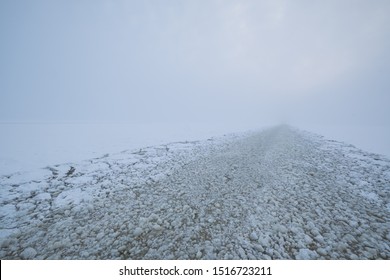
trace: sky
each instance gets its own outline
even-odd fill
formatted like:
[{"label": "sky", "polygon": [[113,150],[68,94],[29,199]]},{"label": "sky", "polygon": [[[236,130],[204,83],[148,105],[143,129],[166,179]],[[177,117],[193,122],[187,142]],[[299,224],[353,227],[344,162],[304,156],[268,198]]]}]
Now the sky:
[{"label": "sky", "polygon": [[390,127],[390,15],[390,0],[333,0],[323,1],[249,0],[245,1],[219,0],[158,1],[90,0],[45,1],[1,0],[0,8],[0,122],[27,121],[59,121],[191,122],[258,123],[309,123],[314,125],[379,126]]}]

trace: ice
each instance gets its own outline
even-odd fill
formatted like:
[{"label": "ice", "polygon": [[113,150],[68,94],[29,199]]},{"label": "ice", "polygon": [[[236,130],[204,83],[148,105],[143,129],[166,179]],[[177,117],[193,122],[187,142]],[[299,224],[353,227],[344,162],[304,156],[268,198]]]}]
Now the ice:
[{"label": "ice", "polygon": [[91,195],[88,193],[83,191],[79,188],[68,190],[67,190],[60,193],[54,200],[53,204],[57,207],[64,207],[70,204],[77,205],[81,203],[82,202],[86,203],[87,202],[91,199]]},{"label": "ice", "polygon": [[252,232],[249,237],[251,239],[249,240],[255,241],[259,238],[258,237],[256,233],[257,232]]},{"label": "ice", "polygon": [[50,194],[51,193],[41,193],[39,194],[33,198],[39,201],[47,200],[51,200],[52,198]]},{"label": "ice", "polygon": [[388,221],[390,206],[390,160],[362,151],[348,144],[327,140],[322,137],[287,126],[279,126],[265,130],[224,136],[202,141],[181,141],[112,152],[75,162],[50,166],[41,170],[17,173],[0,177],[1,194],[0,207],[0,256],[5,259],[240,259],[390,259]]},{"label": "ice", "polygon": [[143,229],[139,227],[138,227],[134,230],[133,235],[136,237],[140,236],[143,232]]},{"label": "ice", "polygon": [[177,141],[186,140],[184,145],[191,146],[191,140],[209,139],[210,137],[240,131],[245,131],[247,128],[241,124],[237,131],[234,125],[221,123],[215,124],[195,123],[165,123],[161,122],[155,123],[123,123],[70,122],[66,123],[44,122],[8,123],[0,122],[0,176],[19,172],[32,171],[42,167],[78,162],[86,159],[99,158],[126,150],[126,151],[139,149]]},{"label": "ice", "polygon": [[362,191],[362,193],[361,193],[363,197],[374,202],[378,202],[378,198],[379,199],[377,194],[373,192],[368,192]]},{"label": "ice", "polygon": [[303,248],[302,250],[301,248],[296,256],[296,259],[299,260],[307,260],[314,259],[318,256],[317,253],[309,249]]},{"label": "ice", "polygon": [[29,247],[24,250],[23,251],[21,254],[21,258],[24,259],[32,259],[37,255],[37,251],[33,248]]}]

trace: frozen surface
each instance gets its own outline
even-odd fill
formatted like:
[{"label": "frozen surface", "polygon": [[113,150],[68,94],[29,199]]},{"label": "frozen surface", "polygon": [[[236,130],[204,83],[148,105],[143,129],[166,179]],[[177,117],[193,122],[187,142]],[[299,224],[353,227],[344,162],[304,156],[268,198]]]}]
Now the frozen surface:
[{"label": "frozen surface", "polygon": [[0,177],[0,258],[5,259],[390,259],[390,160],[384,156],[363,151],[349,145],[286,126],[278,126],[258,132],[244,133],[199,141],[185,141],[149,146],[101,156],[68,164],[54,165],[30,172],[21,172]]},{"label": "frozen surface", "polygon": [[182,140],[204,140],[210,137],[240,131],[235,128],[246,130],[259,127],[248,125],[246,127],[241,124],[237,125],[220,123],[211,124],[199,123],[181,124],[180,122],[170,123],[98,123],[78,122],[70,123],[48,122],[30,122],[10,123],[0,122],[0,175],[5,175],[17,172],[23,172],[27,170],[32,170],[50,165],[79,161],[89,158],[99,157],[107,153],[111,153]]},{"label": "frozen surface", "polygon": [[381,154],[385,155],[390,159],[390,127],[383,125],[371,126],[365,125],[332,125],[307,125],[303,124],[297,126],[324,136],[328,139],[332,139],[345,142],[353,145],[359,148],[369,152]]}]

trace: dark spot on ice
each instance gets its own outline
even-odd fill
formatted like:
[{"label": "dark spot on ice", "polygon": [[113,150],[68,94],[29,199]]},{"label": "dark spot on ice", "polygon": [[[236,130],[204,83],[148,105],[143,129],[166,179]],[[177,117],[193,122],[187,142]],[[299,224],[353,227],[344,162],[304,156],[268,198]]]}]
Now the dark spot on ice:
[{"label": "dark spot on ice", "polygon": [[74,173],[75,169],[72,165],[66,174],[67,178],[68,177],[70,176]]}]

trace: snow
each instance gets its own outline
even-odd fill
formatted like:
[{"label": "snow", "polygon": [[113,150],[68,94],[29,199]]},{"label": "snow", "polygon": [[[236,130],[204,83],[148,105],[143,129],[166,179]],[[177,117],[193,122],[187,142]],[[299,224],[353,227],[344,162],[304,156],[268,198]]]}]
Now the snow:
[{"label": "snow", "polygon": [[53,206],[56,207],[60,208],[67,207],[67,205],[71,204],[78,205],[82,203],[88,202],[91,198],[89,193],[85,191],[83,191],[79,188],[74,188],[76,189],[72,189],[61,192],[54,200],[53,202]]},{"label": "snow", "polygon": [[[299,127],[322,135],[329,139],[336,139],[357,147],[366,151],[373,153],[381,154],[390,157],[390,138],[389,127],[385,125],[338,125],[300,124]],[[354,154],[355,157],[364,157],[364,155],[358,154]]]},{"label": "snow", "polygon": [[368,192],[362,191],[362,193],[361,193],[363,197],[374,202],[378,202],[379,200],[379,198],[377,194],[373,192]]},{"label": "snow", "polygon": [[233,134],[201,140],[188,140],[120,150],[78,161],[49,165],[45,168],[0,176],[0,258],[5,259],[390,259],[389,233],[390,213],[390,160],[385,157],[360,150],[348,144],[326,139],[318,135],[286,126],[279,126],[256,132]]},{"label": "snow", "polygon": [[96,157],[100,157],[121,151],[138,149],[146,147],[184,140],[188,141],[187,145],[191,145],[191,140],[204,140],[219,135],[252,129],[251,125],[217,123],[213,124],[197,123],[130,123],[104,123],[82,122],[65,123],[53,122],[0,122],[0,175],[7,175],[17,172],[21,172],[27,176],[24,171],[29,170],[40,172],[38,168],[79,161]]}]

